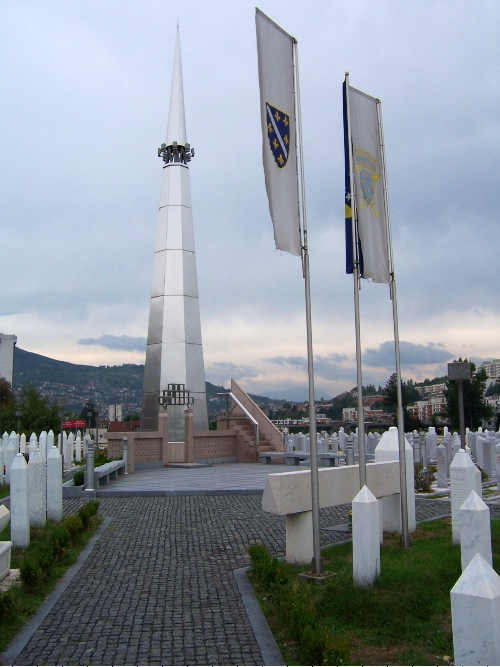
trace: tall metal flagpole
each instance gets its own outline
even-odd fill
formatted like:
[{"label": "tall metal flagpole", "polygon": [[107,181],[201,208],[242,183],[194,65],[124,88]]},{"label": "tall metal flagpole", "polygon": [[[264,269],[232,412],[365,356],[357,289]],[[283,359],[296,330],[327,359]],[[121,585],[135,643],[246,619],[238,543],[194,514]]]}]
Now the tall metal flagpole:
[{"label": "tall metal flagpole", "polygon": [[409,535],[408,518],[407,481],[404,424],[404,418],[402,396],[400,355],[399,334],[396,287],[392,243],[392,234],[391,230],[387,180],[382,119],[381,102],[377,99],[377,114],[380,148],[382,160],[383,184],[387,226],[387,238],[389,258],[389,266],[391,281],[389,285],[390,289],[390,297],[392,302],[396,369],[397,391],[397,415],[399,450],[402,532],[401,545],[406,548],[411,548],[411,543]]},{"label": "tall metal flagpole", "polygon": [[311,472],[312,516],[313,538],[313,559],[311,567],[313,574],[319,575],[323,573],[323,567],[321,553],[319,511],[319,487],[316,422],[316,415],[314,397],[314,382],[311,307],[309,262],[307,235],[304,170],[301,116],[300,89],[297,46],[297,42],[294,38],[292,51],[296,84],[295,88],[296,96],[296,108],[300,170],[302,221],[302,261],[305,284],[305,293],[307,340],[309,395],[309,424]]},{"label": "tall metal flagpole", "polygon": [[361,288],[360,273],[360,265],[358,235],[358,225],[355,195],[353,197],[355,185],[354,181],[352,147],[350,120],[349,81],[349,72],[345,73],[345,81],[348,141],[351,193],[353,260],[354,303],[355,309],[355,327],[356,349],[358,405],[357,413],[358,435],[359,465],[360,489],[366,484],[366,471],[365,438],[362,386],[361,334],[360,329],[360,317],[359,292]]}]

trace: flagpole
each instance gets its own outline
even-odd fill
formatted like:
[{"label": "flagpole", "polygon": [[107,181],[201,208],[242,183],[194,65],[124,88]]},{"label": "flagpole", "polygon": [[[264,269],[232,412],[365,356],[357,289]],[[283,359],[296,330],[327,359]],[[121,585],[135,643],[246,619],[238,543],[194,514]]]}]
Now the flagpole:
[{"label": "flagpole", "polygon": [[299,154],[301,190],[302,228],[302,254],[303,274],[305,282],[305,296],[308,364],[309,402],[309,424],[311,473],[312,517],[313,539],[313,559],[311,567],[312,574],[323,575],[323,567],[321,553],[319,509],[319,486],[316,417],[314,393],[314,383],[312,329],[310,280],[305,193],[304,167],[301,116],[300,90],[297,42],[294,38],[292,43],[293,61],[296,85],[295,87],[296,103],[297,131]]},{"label": "flagpole", "polygon": [[359,292],[361,288],[360,275],[360,266],[356,202],[354,195],[355,184],[354,180],[352,146],[350,120],[349,85],[349,72],[345,73],[345,84],[349,161],[351,192],[352,226],[353,262],[354,302],[355,312],[355,328],[356,350],[357,378],[358,407],[357,412],[358,436],[359,466],[360,489],[366,485],[366,466],[363,400],[362,373],[361,346]]},{"label": "flagpole", "polygon": [[411,548],[411,543],[409,535],[408,518],[407,481],[404,423],[404,418],[402,396],[399,331],[398,318],[396,286],[392,245],[392,234],[391,230],[386,167],[381,106],[381,102],[377,99],[377,114],[380,148],[382,160],[383,185],[387,227],[387,238],[389,258],[389,266],[391,281],[389,285],[390,289],[390,296],[392,303],[396,369],[397,393],[397,416],[399,451],[400,484],[401,498],[401,516],[402,528],[401,545],[405,548]]}]

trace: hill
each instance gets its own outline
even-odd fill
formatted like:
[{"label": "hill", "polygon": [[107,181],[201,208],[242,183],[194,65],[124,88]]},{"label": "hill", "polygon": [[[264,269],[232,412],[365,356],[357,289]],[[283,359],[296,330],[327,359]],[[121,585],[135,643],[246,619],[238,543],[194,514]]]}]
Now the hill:
[{"label": "hill", "polygon": [[[141,407],[144,370],[144,364],[125,364],[118,366],[97,366],[83,365],[57,360],[15,347],[14,364],[14,392],[31,382],[53,403],[59,396],[69,397],[68,410],[79,414],[87,399],[97,400],[101,405],[101,415],[106,411],[108,404],[124,403],[124,413],[140,412]],[[217,397],[217,393],[227,391],[224,387],[206,382],[207,400],[210,413],[216,413],[225,407],[225,397]],[[252,395],[253,400],[262,407],[271,404],[280,405],[284,402],[263,397]]]}]

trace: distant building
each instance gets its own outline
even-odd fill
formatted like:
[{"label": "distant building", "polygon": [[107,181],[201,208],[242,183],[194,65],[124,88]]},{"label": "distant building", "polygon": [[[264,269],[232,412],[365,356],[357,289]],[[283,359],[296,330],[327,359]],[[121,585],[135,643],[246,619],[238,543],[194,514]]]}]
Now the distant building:
[{"label": "distant building", "polygon": [[112,404],[108,406],[108,416],[109,422],[122,421],[123,404]]},{"label": "distant building", "polygon": [[492,378],[496,378],[500,377],[500,359],[494,359],[489,361],[483,361],[481,367],[486,370],[488,377]]},{"label": "distant building", "polygon": [[14,363],[14,349],[17,342],[17,336],[0,333],[0,377],[4,377],[11,385],[13,381]]},{"label": "distant building", "polygon": [[121,432],[138,431],[140,428],[140,420],[129,420],[127,421],[116,421],[110,422],[108,430],[110,432]]}]

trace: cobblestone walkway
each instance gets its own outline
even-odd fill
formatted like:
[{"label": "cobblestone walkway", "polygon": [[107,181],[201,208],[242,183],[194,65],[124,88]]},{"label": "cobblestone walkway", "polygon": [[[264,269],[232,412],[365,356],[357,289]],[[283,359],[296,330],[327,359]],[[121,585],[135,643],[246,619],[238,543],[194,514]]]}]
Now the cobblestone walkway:
[{"label": "cobblestone walkway", "polygon": [[[14,662],[18,665],[263,665],[263,660],[239,593],[233,571],[248,564],[247,547],[257,541],[262,542],[277,556],[285,555],[285,518],[261,512],[261,496],[185,496],[164,498],[137,498],[101,499],[99,515],[114,518],[73,581]],[[450,504],[442,501],[417,500],[417,520],[447,513]],[[345,523],[349,505],[321,511],[321,528]],[[322,530],[322,544],[346,539],[346,533]],[[77,511],[80,501],[65,501],[65,512],[70,513]]]}]

